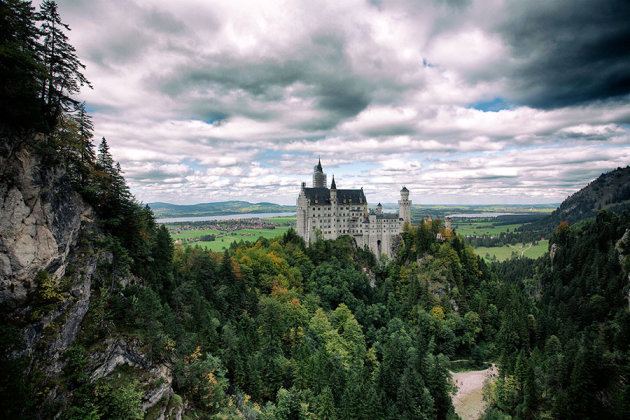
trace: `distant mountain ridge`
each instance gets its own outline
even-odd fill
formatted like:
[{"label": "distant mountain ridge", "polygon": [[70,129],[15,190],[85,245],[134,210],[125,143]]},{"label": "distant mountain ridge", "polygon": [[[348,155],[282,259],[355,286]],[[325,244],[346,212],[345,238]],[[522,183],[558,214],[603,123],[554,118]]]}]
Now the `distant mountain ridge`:
[{"label": "distant mountain ridge", "polygon": [[603,174],[583,188],[570,196],[555,210],[548,216],[523,227],[523,230],[546,230],[551,231],[562,222],[567,222],[571,225],[586,219],[595,217],[600,210],[607,209],[619,214],[626,210],[630,210],[630,166],[619,168]]},{"label": "distant mountain ridge", "polygon": [[191,205],[180,205],[161,202],[147,203],[157,218],[180,217],[198,217],[237,214],[264,213],[289,212],[295,211],[296,206],[281,205],[268,202],[252,203],[245,201],[238,201],[235,200],[231,201],[204,203],[200,203]]}]

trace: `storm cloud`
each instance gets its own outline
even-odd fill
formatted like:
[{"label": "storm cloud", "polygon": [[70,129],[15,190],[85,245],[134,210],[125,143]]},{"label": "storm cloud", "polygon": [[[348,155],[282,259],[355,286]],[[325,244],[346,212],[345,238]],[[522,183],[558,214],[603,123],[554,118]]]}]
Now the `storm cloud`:
[{"label": "storm cloud", "polygon": [[509,3],[506,20],[499,25],[499,30],[509,47],[516,64],[510,76],[516,101],[522,104],[544,109],[575,105],[627,95],[630,91],[630,2],[623,0],[594,1],[590,0],[568,0],[554,1],[534,0]]}]

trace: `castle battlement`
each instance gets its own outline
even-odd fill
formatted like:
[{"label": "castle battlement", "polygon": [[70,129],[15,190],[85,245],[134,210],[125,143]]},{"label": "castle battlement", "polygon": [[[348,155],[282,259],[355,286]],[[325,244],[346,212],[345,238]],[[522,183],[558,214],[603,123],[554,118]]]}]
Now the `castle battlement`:
[{"label": "castle battlement", "polygon": [[335,239],[343,235],[348,235],[354,238],[359,247],[368,247],[377,257],[383,253],[391,257],[405,223],[410,223],[411,203],[409,199],[409,191],[405,186],[401,191],[401,197],[398,214],[383,213],[380,202],[375,211],[368,212],[368,204],[363,189],[338,189],[333,175],[330,189],[326,187],[326,176],[320,162],[314,168],[312,187],[306,187],[306,183],[302,183],[301,189],[297,200],[297,211],[296,232],[308,243],[314,242],[320,234],[323,239]]}]

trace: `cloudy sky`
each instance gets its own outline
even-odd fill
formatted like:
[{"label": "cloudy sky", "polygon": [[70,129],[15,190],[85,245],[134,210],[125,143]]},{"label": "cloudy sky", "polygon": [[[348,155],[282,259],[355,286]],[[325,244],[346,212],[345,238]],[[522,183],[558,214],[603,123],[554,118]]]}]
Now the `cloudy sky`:
[{"label": "cloudy sky", "polygon": [[626,0],[335,0],[331,1],[141,0],[58,0],[62,19],[72,27],[70,38],[86,68],[85,73],[95,88],[81,92],[94,118],[96,137],[106,136],[136,198],[145,202],[197,203],[235,199],[294,204],[301,181],[309,182],[319,155],[330,180],[334,173],[338,188],[364,188],[370,201],[394,202],[402,185],[409,187],[413,203],[558,203],[605,171],[630,164],[630,2]]}]

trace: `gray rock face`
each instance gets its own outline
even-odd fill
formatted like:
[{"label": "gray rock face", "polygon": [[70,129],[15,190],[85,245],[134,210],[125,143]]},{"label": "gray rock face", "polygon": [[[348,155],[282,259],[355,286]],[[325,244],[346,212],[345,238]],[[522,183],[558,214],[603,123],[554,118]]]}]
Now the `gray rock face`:
[{"label": "gray rock face", "polygon": [[558,249],[558,247],[557,243],[553,243],[549,252],[551,261],[553,262],[554,259]]},{"label": "gray rock face", "polygon": [[90,301],[92,280],[97,270],[98,261],[111,258],[111,254],[105,253],[98,256],[92,255],[83,268],[83,273],[79,276],[79,280],[71,289],[69,294],[77,300],[71,304],[73,306],[67,310],[62,312],[66,314],[66,320],[61,327],[59,333],[50,348],[50,353],[55,353],[66,350],[74,341],[79,332],[82,321],[88,310]]},{"label": "gray rock face", "polygon": [[107,344],[107,348],[103,353],[96,356],[98,360],[99,364],[98,368],[91,374],[90,379],[93,381],[109,375],[117,367],[124,364],[134,367],[138,367],[146,369],[150,369],[150,364],[145,355],[135,349],[134,343],[128,343],[123,340],[108,340]]},{"label": "gray rock face", "polygon": [[92,256],[81,268],[82,272],[73,283],[70,290],[70,298],[59,304],[53,312],[24,327],[21,332],[25,343],[24,349],[13,354],[13,359],[31,353],[42,337],[44,329],[61,317],[65,316],[64,322],[60,325],[58,334],[47,350],[48,356],[54,360],[58,359],[59,354],[71,346],[79,332],[82,321],[89,308],[92,279],[95,274],[99,258],[107,258],[112,255],[104,252],[102,257]]},{"label": "gray rock face", "polygon": [[71,190],[66,174],[62,171],[45,168],[40,159],[18,143],[17,145],[4,144],[0,146],[0,154],[4,154],[0,167],[0,304],[10,308],[18,306],[25,300],[37,271],[44,268],[57,279],[64,275],[70,250],[75,245],[81,226],[81,221],[93,217],[91,208],[83,202],[77,193]]},{"label": "gray rock face", "polygon": [[[159,384],[154,387],[149,386],[143,398],[142,406],[145,411],[157,404],[163,398],[170,399],[174,394],[172,386],[173,377],[171,365],[165,364],[153,364],[137,347],[141,347],[142,343],[135,341],[129,342],[121,339],[107,341],[107,347],[104,352],[94,355],[95,360],[98,366],[90,376],[90,380],[94,381],[107,376],[113,372],[118,366],[125,365],[139,368],[149,372],[151,379],[147,382]],[[173,413],[161,413],[163,419],[165,415],[170,418],[180,416],[181,419],[181,409]]]}]

